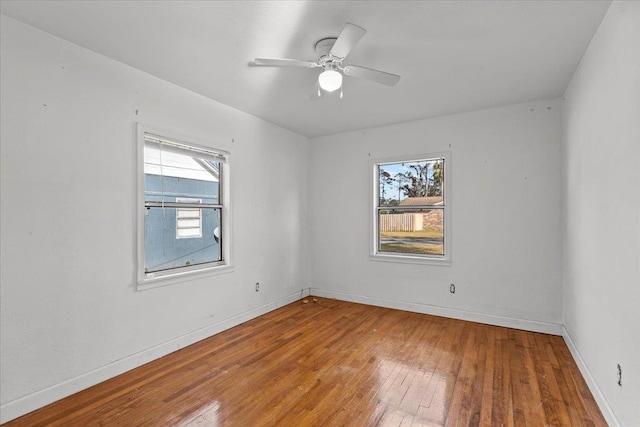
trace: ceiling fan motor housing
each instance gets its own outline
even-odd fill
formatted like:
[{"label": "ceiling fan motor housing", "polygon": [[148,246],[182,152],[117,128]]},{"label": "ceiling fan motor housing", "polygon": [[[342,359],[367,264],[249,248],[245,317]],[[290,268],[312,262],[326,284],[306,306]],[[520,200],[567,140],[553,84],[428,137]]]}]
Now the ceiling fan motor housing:
[{"label": "ceiling fan motor housing", "polygon": [[318,63],[324,67],[327,64],[336,62],[334,57],[330,55],[330,52],[335,43],[338,38],[332,37],[319,40],[315,45],[315,50],[318,56]]}]

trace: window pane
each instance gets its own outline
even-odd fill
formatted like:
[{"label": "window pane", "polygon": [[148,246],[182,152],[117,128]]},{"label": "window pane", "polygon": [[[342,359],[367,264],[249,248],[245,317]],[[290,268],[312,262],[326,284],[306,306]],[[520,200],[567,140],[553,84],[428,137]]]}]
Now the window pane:
[{"label": "window pane", "polygon": [[192,265],[221,261],[220,232],[220,209],[214,208],[208,209],[202,208],[202,228],[180,229],[180,237],[189,237],[191,233],[202,234],[196,238],[178,238],[176,215],[177,208],[157,208],[146,208],[145,223],[145,272],[149,273]]},{"label": "window pane", "polygon": [[444,228],[443,209],[408,210],[404,211],[390,209],[379,211],[378,219],[379,229],[379,252],[386,252],[425,255],[444,255]]},{"label": "window pane", "polygon": [[145,201],[159,201],[172,202],[178,199],[198,199],[204,204],[220,204],[219,179],[221,168],[221,163],[192,157],[188,154],[180,154],[164,151],[154,147],[145,145],[144,149]]},{"label": "window pane", "polygon": [[444,159],[429,159],[378,165],[379,206],[405,206],[428,205],[443,205],[444,173]]}]

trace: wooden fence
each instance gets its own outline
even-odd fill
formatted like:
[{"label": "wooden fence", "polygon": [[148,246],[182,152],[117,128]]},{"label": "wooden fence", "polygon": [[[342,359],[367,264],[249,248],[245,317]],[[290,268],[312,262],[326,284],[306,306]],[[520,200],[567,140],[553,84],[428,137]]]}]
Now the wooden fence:
[{"label": "wooden fence", "polygon": [[387,214],[379,216],[379,225],[380,231],[419,231],[423,229],[423,213],[404,213],[402,214]]}]

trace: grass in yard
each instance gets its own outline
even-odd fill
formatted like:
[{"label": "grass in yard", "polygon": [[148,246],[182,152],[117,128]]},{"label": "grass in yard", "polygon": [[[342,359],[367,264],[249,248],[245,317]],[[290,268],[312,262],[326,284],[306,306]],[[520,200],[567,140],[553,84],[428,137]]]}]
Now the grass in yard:
[{"label": "grass in yard", "polygon": [[419,231],[386,231],[380,232],[380,237],[394,237],[399,238],[408,237],[431,238],[442,238],[443,234],[442,230],[421,230]]},{"label": "grass in yard", "polygon": [[406,244],[398,243],[387,243],[385,244],[381,244],[381,252],[392,252],[401,253],[420,254],[439,255],[443,255],[443,245]]}]

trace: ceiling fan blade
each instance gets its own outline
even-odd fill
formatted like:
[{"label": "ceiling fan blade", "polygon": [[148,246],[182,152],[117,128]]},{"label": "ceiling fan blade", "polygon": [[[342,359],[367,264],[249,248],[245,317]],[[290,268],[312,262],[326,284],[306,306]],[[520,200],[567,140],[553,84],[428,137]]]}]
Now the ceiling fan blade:
[{"label": "ceiling fan blade", "polygon": [[343,71],[345,75],[369,80],[389,86],[394,86],[400,81],[400,76],[394,74],[383,72],[378,70],[370,69],[365,67],[348,65],[343,68]]},{"label": "ceiling fan blade", "polygon": [[334,57],[345,58],[357,43],[366,33],[365,29],[354,24],[347,22],[341,32],[333,46],[330,52]]},{"label": "ceiling fan blade", "polygon": [[263,58],[255,58],[254,64],[258,66],[268,66],[291,67],[301,67],[310,68],[321,67],[318,63],[310,61],[291,59],[285,59]]}]

